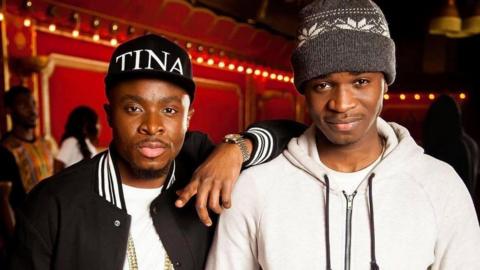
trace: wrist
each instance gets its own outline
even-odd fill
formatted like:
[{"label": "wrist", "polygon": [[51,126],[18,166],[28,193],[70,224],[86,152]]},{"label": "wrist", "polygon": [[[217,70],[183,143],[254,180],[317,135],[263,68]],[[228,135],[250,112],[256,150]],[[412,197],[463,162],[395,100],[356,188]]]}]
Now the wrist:
[{"label": "wrist", "polygon": [[229,134],[224,137],[223,142],[224,143],[234,145],[238,148],[242,158],[242,164],[249,160],[250,158],[251,153],[252,149],[252,144],[251,142],[246,140],[243,135],[239,134]]}]

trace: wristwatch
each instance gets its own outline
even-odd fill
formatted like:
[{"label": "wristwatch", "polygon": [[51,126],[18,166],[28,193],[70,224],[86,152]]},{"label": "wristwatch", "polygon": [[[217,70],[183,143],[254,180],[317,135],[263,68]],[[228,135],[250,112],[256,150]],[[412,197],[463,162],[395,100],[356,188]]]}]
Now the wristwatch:
[{"label": "wristwatch", "polygon": [[239,147],[243,158],[243,162],[246,162],[250,157],[250,153],[249,153],[246,145],[244,136],[240,134],[226,134],[223,140],[224,143],[232,144],[236,144]]}]

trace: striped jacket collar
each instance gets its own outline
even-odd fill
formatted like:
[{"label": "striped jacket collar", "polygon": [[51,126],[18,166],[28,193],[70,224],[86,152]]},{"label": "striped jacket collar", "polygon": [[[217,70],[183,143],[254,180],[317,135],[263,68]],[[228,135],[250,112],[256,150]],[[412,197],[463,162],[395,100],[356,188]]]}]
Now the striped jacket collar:
[{"label": "striped jacket collar", "polygon": [[[112,156],[112,152],[110,149],[100,154],[98,166],[98,170],[96,190],[99,196],[101,197],[118,208],[126,211],[126,206],[123,194],[122,184],[120,176],[118,170],[113,161]],[[174,160],[167,178],[168,180],[166,185],[166,189],[168,189],[172,186],[175,181],[175,162]]]}]

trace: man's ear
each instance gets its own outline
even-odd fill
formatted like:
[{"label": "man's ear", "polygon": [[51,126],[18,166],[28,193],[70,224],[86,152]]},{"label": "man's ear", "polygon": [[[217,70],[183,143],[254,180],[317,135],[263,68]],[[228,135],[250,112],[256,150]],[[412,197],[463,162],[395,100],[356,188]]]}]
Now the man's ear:
[{"label": "man's ear", "polygon": [[107,121],[110,127],[112,127],[112,118],[111,105],[107,103],[103,105],[103,107],[107,117]]},{"label": "man's ear", "polygon": [[190,107],[188,112],[187,119],[187,130],[190,125],[190,122],[193,115],[195,111],[192,107]]},{"label": "man's ear", "polygon": [[388,85],[385,80],[384,83],[384,93],[382,94],[386,94],[388,91],[389,90]]}]

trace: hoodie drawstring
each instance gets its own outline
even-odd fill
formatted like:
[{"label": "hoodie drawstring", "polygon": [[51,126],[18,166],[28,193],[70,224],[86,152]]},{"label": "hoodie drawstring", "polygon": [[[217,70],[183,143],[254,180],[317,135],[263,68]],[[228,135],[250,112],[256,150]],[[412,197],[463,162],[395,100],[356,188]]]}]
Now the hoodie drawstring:
[{"label": "hoodie drawstring", "polygon": [[372,191],[372,183],[374,176],[375,178],[375,173],[372,173],[368,179],[369,204],[369,217],[370,225],[371,245],[371,270],[379,270],[379,267],[376,261],[375,242],[375,237],[374,216],[373,202]]},{"label": "hoodie drawstring", "polygon": [[331,270],[331,265],[330,246],[330,242],[329,221],[329,204],[330,190],[329,179],[327,175],[325,173],[324,177],[326,185],[326,193],[325,214],[325,229],[326,249],[326,268],[327,270]]},{"label": "hoodie drawstring", "polygon": [[[375,242],[374,212],[373,208],[372,185],[373,178],[375,177],[375,173],[373,173],[369,176],[368,181],[369,203],[369,215],[370,231],[371,253],[371,270],[378,270],[380,269],[376,261]],[[329,178],[325,173],[324,178],[326,185],[326,192],[325,215],[325,228],[326,250],[326,269],[331,270],[330,242],[329,219],[329,205],[330,189]]]}]

